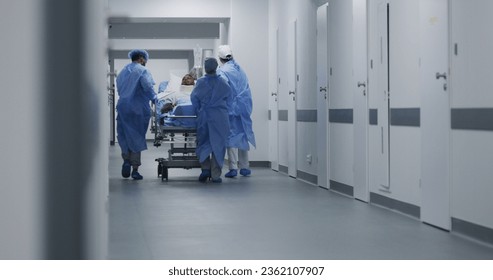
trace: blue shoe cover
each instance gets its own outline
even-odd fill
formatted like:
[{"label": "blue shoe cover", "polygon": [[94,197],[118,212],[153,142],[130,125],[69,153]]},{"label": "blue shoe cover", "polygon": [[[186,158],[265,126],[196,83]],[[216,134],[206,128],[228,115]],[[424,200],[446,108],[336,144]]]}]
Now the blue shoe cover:
[{"label": "blue shoe cover", "polygon": [[230,169],[230,171],[225,174],[225,177],[230,178],[236,177],[237,175],[237,170],[235,169]]},{"label": "blue shoe cover", "polygon": [[211,174],[210,170],[206,169],[202,169],[202,171],[200,175],[199,176],[199,181],[201,182],[205,182],[210,176],[211,178]]},{"label": "blue shoe cover", "polygon": [[219,177],[219,178],[212,179],[212,182],[215,183],[221,183],[222,182],[222,178]]},{"label": "blue shoe cover", "polygon": [[126,178],[130,177],[131,169],[131,165],[129,161],[124,161],[123,166],[122,164],[122,169],[121,171],[122,177]]},{"label": "blue shoe cover", "polygon": [[249,169],[240,169],[240,174],[243,176],[249,176],[251,174],[251,170]]},{"label": "blue shoe cover", "polygon": [[139,172],[134,170],[131,175],[134,180],[142,180],[143,178],[142,174],[141,176]]}]

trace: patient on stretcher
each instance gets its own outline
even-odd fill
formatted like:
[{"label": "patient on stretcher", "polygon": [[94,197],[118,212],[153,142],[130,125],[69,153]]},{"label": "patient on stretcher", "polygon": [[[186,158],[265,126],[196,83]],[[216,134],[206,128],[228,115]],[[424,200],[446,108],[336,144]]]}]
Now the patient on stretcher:
[{"label": "patient on stretcher", "polygon": [[[165,126],[178,126],[183,127],[192,128],[196,127],[196,117],[179,117],[182,116],[195,116],[195,110],[189,99],[185,101],[183,97],[182,99],[178,100],[177,104],[171,110],[164,113],[160,123]],[[165,106],[169,104],[168,102]]]},{"label": "patient on stretcher", "polygon": [[159,124],[167,126],[195,127],[196,123],[195,118],[175,118],[169,116],[193,116],[195,113],[190,98],[191,93],[194,87],[194,78],[188,74],[182,78],[180,86],[175,90],[171,82],[171,89],[167,89],[158,96],[159,100],[156,103],[156,112]]}]

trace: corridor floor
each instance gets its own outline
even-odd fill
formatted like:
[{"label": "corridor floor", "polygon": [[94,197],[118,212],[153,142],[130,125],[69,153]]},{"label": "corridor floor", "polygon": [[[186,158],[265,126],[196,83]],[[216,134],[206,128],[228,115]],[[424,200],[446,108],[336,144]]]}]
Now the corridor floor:
[{"label": "corridor floor", "polygon": [[157,164],[153,159],[164,156],[165,147],[155,148],[151,144],[148,151],[143,151],[141,173],[145,178],[141,181],[122,178],[120,174],[121,162],[119,145],[110,147],[109,242],[109,259],[204,260],[208,259],[233,260],[250,259],[254,260],[285,259],[470,259],[493,259],[493,248],[438,229],[397,213],[355,200],[315,186],[304,183],[266,168],[253,168],[252,176],[224,179],[222,184],[202,183],[197,181],[199,170],[170,169],[169,182],[163,182],[157,176]]}]

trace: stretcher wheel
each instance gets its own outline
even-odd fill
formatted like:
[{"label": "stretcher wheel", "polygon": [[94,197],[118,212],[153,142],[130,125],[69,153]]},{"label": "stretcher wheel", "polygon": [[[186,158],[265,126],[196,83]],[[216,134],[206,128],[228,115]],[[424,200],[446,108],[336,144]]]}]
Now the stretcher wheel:
[{"label": "stretcher wheel", "polygon": [[163,167],[162,170],[161,178],[163,182],[164,180],[168,181],[168,169],[167,167]]},{"label": "stretcher wheel", "polygon": [[157,167],[157,173],[159,178],[162,174],[162,170],[163,168],[160,162]]}]

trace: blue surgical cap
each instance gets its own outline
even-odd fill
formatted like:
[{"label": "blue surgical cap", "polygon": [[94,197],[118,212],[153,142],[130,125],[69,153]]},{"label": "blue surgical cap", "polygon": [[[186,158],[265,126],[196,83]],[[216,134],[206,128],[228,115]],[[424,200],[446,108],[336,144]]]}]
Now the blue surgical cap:
[{"label": "blue surgical cap", "polygon": [[131,60],[133,56],[138,55],[143,55],[147,62],[148,59],[149,61],[149,55],[147,51],[142,49],[133,49],[135,50],[131,50],[128,54],[128,56]]},{"label": "blue surgical cap", "polygon": [[209,74],[215,73],[218,66],[218,63],[216,59],[212,57],[207,57],[205,60],[204,66],[205,70],[206,73]]}]

